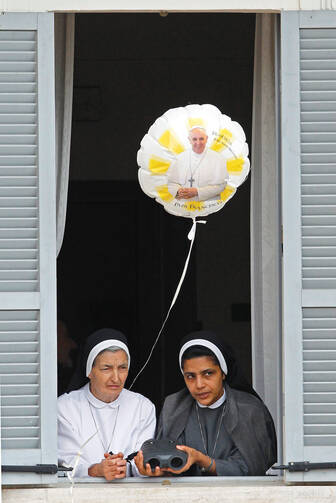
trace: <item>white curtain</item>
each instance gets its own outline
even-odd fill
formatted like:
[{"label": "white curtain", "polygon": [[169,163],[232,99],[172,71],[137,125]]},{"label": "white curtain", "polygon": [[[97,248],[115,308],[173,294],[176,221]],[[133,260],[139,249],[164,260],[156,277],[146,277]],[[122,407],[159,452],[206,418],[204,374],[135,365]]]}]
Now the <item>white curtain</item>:
[{"label": "white curtain", "polygon": [[61,248],[64,234],[66,216],[69,171],[72,115],[73,85],[74,49],[75,19],[75,14],[55,14],[55,88],[56,110],[56,208],[57,256]]},{"label": "white curtain", "polygon": [[253,382],[255,388],[265,401],[271,412],[277,426],[277,431],[281,433],[281,278],[280,268],[281,262],[280,225],[280,184],[277,130],[278,85],[277,62],[277,15],[269,14],[257,14],[256,21],[253,112],[251,185],[251,275]]}]

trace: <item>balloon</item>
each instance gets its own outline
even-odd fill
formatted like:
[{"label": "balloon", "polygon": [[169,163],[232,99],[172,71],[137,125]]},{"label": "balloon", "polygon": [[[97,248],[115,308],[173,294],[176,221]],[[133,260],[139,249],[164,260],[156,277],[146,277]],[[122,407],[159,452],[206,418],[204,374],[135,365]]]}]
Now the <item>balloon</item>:
[{"label": "balloon", "polygon": [[250,170],[249,151],[244,132],[239,124],[220,112],[218,108],[208,103],[203,105],[190,105],[169,110],[156,120],[142,140],[137,156],[137,161],[139,166],[138,175],[140,186],[145,193],[164,206],[165,210],[174,215],[192,218],[203,216],[219,211],[234,195],[237,189],[245,180]]}]

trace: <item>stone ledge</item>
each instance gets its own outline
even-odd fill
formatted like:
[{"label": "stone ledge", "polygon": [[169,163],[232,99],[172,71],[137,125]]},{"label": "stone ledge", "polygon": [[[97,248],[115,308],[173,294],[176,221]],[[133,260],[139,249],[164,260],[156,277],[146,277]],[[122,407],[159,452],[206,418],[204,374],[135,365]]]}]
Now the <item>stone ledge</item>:
[{"label": "stone ledge", "polygon": [[53,487],[39,488],[7,488],[2,491],[2,503],[68,503],[105,503],[110,500],[125,503],[215,503],[336,503],[336,485],[286,485],[281,481],[276,481],[269,483],[255,481],[229,480],[231,481],[186,482],[172,483],[166,479],[156,483],[150,482],[121,483],[75,484],[72,500],[70,486],[63,483]]}]

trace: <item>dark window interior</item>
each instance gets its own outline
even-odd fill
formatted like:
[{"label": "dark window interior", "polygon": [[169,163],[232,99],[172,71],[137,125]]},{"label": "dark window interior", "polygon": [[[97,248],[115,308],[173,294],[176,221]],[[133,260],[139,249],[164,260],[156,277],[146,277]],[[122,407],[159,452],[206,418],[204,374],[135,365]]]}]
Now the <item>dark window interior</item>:
[{"label": "dark window interior", "polygon": [[[191,220],[168,215],[162,207],[143,193],[138,185],[136,155],[141,140],[151,124],[168,109],[193,103],[212,103],[243,126],[250,145],[251,133],[255,15],[250,14],[169,14],[166,18],[156,14],[77,14],[76,23],[73,122],[67,219],[63,246],[58,259],[58,315],[60,332],[59,393],[64,392],[73,369],[77,349],[68,343],[70,336],[77,346],[94,330],[108,326],[123,330],[130,340],[132,360],[129,383],[144,362],[165,316],[180,277],[189,246],[187,235],[191,225]],[[150,363],[133,389],[145,394],[159,407],[164,396],[184,386],[177,361],[179,339],[189,331],[200,328],[221,331],[234,348],[247,376],[251,380],[250,267],[250,183],[248,179],[234,197],[219,213],[208,216],[206,225],[199,226],[193,254],[182,290]]]}]

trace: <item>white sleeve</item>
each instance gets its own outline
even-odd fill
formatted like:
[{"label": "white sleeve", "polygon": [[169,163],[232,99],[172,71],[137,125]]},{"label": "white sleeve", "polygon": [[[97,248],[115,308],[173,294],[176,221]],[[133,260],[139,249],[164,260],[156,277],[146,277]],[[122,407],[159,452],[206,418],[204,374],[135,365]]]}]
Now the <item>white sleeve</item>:
[{"label": "white sleeve", "polygon": [[168,170],[167,176],[168,186],[168,192],[175,198],[177,193],[180,188],[181,188],[181,184],[179,182],[179,168],[178,163],[176,160],[170,167]]},{"label": "white sleeve", "polygon": [[[61,464],[73,467],[80,448],[80,438],[78,434],[68,418],[63,415],[59,407],[58,420],[58,462]],[[75,475],[77,477],[88,477],[88,469],[90,465],[89,461],[81,454],[76,470]]]},{"label": "white sleeve", "polygon": [[222,184],[214,185],[203,186],[205,187],[199,187],[197,188],[198,192],[198,197],[200,201],[205,201],[213,198],[220,195],[220,194],[224,189],[226,185],[226,183]]},{"label": "white sleeve", "polygon": [[[155,433],[156,421],[155,406],[146,398],[143,403],[140,416],[140,420],[138,432],[138,436],[135,447],[135,451],[139,450],[144,442],[149,439],[154,438]],[[141,476],[133,460],[131,462],[133,476]]]},{"label": "white sleeve", "polygon": [[176,183],[168,183],[168,192],[175,198],[178,191],[181,187],[182,186]]}]

